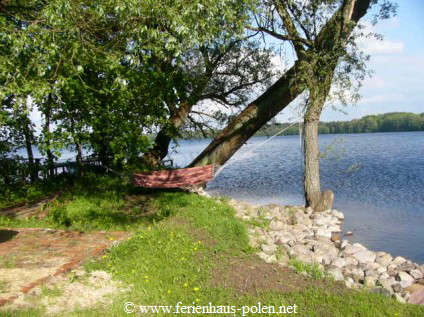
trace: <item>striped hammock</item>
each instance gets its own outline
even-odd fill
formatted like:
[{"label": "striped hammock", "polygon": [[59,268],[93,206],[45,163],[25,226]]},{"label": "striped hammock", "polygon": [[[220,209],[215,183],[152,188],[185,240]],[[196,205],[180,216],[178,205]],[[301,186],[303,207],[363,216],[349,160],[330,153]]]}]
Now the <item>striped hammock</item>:
[{"label": "striped hammock", "polygon": [[206,165],[197,167],[169,170],[146,172],[137,173],[133,175],[132,181],[133,185],[142,187],[155,188],[179,188],[194,185],[203,184],[213,179],[214,175],[214,165]]}]

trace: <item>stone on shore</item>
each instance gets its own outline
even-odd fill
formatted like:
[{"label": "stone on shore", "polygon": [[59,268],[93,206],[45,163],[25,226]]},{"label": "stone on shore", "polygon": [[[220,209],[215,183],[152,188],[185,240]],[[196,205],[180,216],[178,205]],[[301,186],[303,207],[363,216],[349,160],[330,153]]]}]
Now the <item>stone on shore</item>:
[{"label": "stone on shore", "polygon": [[358,260],[359,263],[369,263],[374,262],[376,257],[374,253],[374,252],[366,250],[360,250],[362,251],[355,252],[353,255],[354,258]]},{"label": "stone on shore", "polygon": [[414,280],[414,278],[412,277],[407,273],[403,271],[400,271],[396,277],[396,280],[399,281],[399,282],[402,287],[403,288],[407,287],[413,284]]},{"label": "stone on shore", "polygon": [[255,207],[244,203],[229,201],[236,210],[236,216],[246,220],[255,220],[250,223],[261,223],[260,227],[250,224],[248,230],[250,245],[258,249],[258,256],[266,262],[287,265],[290,259],[295,259],[301,262],[317,265],[338,281],[343,281],[347,287],[354,289],[367,288],[370,292],[393,296],[400,302],[420,303],[424,305],[424,267],[416,264],[400,256],[394,258],[386,252],[372,252],[362,245],[358,243],[351,244],[347,239],[335,239],[332,233],[341,232],[341,222],[344,218],[343,214],[335,210],[327,210],[316,214],[311,208],[270,205],[259,207]]},{"label": "stone on shore", "polygon": [[415,279],[413,280],[418,280],[423,278],[423,275],[420,270],[416,269],[412,270],[408,273]]},{"label": "stone on shore", "polygon": [[421,290],[414,293],[409,297],[408,302],[409,303],[419,305],[424,305],[424,290]]}]

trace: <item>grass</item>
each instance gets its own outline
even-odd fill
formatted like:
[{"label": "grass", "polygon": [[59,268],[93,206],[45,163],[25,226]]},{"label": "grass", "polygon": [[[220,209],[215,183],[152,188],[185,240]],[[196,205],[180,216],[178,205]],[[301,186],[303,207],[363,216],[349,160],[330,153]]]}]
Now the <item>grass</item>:
[{"label": "grass", "polygon": [[325,277],[326,277],[326,275],[324,271],[316,264],[312,264],[303,262],[296,259],[290,259],[288,264],[298,273],[305,273],[309,276],[314,279],[321,279]]},{"label": "grass", "polygon": [[[77,316],[127,316],[122,307],[124,303],[131,302],[137,305],[174,305],[181,301],[184,305],[201,306],[209,304],[231,306],[238,308],[253,309],[259,303],[275,307],[297,305],[297,316],[319,317],[324,316],[382,316],[405,317],[424,316],[424,307],[401,304],[392,299],[380,295],[363,292],[333,292],[332,281],[328,281],[330,286],[326,289],[315,287],[313,278],[310,285],[300,292],[282,293],[270,290],[259,290],[254,293],[242,294],[233,287],[229,280],[227,287],[218,286],[213,283],[215,269],[236,258],[243,259],[254,257],[254,251],[248,244],[248,238],[245,224],[234,217],[234,211],[222,200],[211,199],[179,192],[162,192],[142,193],[149,197],[149,208],[156,211],[155,216],[144,218],[136,213],[123,212],[125,201],[124,196],[132,192],[123,184],[116,180],[96,181],[91,180],[85,184],[78,185],[54,208],[51,216],[40,222],[53,227],[66,227],[74,229],[99,230],[127,229],[133,232],[132,238],[111,249],[102,257],[85,264],[84,268],[88,271],[102,270],[111,273],[114,279],[130,289],[124,293],[116,294],[109,300],[107,305],[67,313],[62,315]],[[32,309],[0,312],[5,316],[45,316],[43,307],[35,305]],[[317,269],[297,261],[290,261],[298,272],[305,271],[317,278],[323,278]],[[13,220],[9,224],[19,226],[31,223],[35,224],[35,220]],[[60,290],[55,290],[53,295],[47,289],[42,296],[60,295]],[[144,314],[150,316],[172,316],[172,313]],[[208,316],[226,316],[234,314],[208,314]],[[247,313],[244,316],[254,316],[257,314]],[[275,316],[265,313],[260,316]]]},{"label": "grass", "polygon": [[31,203],[44,198],[49,195],[70,186],[71,180],[64,177],[60,177],[54,180],[44,180],[40,181],[35,184],[31,185],[26,183],[21,184],[17,184],[12,187],[8,187],[3,185],[0,189],[0,209],[6,208],[11,206],[23,204],[27,203]]}]

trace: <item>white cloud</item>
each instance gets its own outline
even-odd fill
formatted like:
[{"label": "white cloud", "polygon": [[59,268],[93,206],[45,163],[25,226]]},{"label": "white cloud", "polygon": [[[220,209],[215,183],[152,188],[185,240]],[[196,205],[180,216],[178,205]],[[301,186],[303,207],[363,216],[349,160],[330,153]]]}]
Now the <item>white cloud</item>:
[{"label": "white cloud", "polygon": [[403,42],[399,41],[381,40],[371,38],[367,38],[360,41],[360,46],[367,54],[374,55],[382,55],[403,54],[405,46]]},{"label": "white cloud", "polygon": [[359,104],[366,104],[364,105],[371,104],[379,104],[388,102],[392,103],[393,102],[403,102],[407,100],[408,99],[406,95],[400,94],[381,94],[383,95],[378,95],[362,98],[359,102]]},{"label": "white cloud", "polygon": [[381,77],[378,76],[374,76],[370,78],[366,78],[363,83],[363,86],[371,88],[382,88],[386,86],[387,85],[387,81]]}]

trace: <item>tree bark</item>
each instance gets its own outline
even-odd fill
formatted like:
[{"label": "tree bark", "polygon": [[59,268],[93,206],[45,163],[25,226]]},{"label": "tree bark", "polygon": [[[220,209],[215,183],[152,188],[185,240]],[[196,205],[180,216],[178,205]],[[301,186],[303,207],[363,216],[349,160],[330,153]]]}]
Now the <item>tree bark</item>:
[{"label": "tree bark", "polygon": [[54,176],[54,156],[50,148],[51,143],[48,135],[50,132],[50,128],[51,110],[50,103],[52,102],[50,94],[47,101],[48,103],[45,107],[44,116],[45,114],[45,124],[43,128],[44,137],[48,136],[47,137],[47,148],[46,152],[47,158],[48,174],[49,178]]},{"label": "tree bark", "polygon": [[168,153],[169,145],[173,138],[177,135],[178,129],[180,129],[186,121],[192,107],[187,101],[181,105],[172,113],[165,126],[160,130],[155,139],[154,143],[154,147],[143,155],[141,159],[143,164],[147,166],[152,167],[158,166]]},{"label": "tree bark", "polygon": [[208,146],[189,166],[198,166],[210,164],[222,165],[253,135],[264,125],[288,105],[305,89],[305,85],[299,80],[296,74],[302,72],[302,62],[297,61],[294,66],[290,69],[262,95],[244,109]]},{"label": "tree bark", "polygon": [[[281,78],[257,99],[246,107],[208,146],[204,151],[197,156],[188,166],[197,166],[209,164],[222,165],[257,131],[271,119],[287,106],[301,93],[308,87],[304,81],[309,75],[308,66],[305,66],[306,61],[298,59],[293,67],[288,70]],[[371,0],[346,0],[339,9],[321,30],[315,41],[316,47],[323,52],[327,51],[332,53],[332,49],[337,46],[344,46],[359,19],[363,17],[370,6]]]},{"label": "tree bark", "polygon": [[34,155],[33,156],[32,143],[33,136],[29,126],[29,122],[25,122],[24,125],[23,129],[23,133],[25,138],[25,145],[27,153],[28,159],[28,164],[30,176],[30,182],[33,183],[36,181],[37,177],[37,172],[35,168]]},{"label": "tree bark", "polygon": [[310,119],[305,117],[304,122],[304,141],[303,139],[304,147],[304,189],[306,205],[307,207],[311,206],[315,210],[321,198],[320,173],[319,158],[318,135],[319,118]]}]

